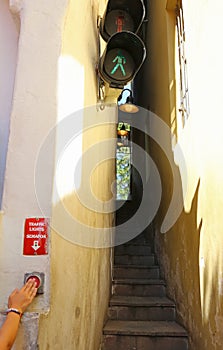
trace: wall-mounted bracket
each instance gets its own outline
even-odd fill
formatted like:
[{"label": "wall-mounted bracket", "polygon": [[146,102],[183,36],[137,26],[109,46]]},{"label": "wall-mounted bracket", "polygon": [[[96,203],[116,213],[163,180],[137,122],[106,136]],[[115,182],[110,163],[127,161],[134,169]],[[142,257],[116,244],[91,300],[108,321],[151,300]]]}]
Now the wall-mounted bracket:
[{"label": "wall-mounted bracket", "polygon": [[102,18],[103,17],[99,16],[97,18],[97,34],[98,46],[98,50],[96,70],[97,88],[97,102],[100,110],[104,110],[105,106],[104,107],[105,93],[105,83],[101,78],[99,74],[98,65],[101,54],[101,48],[100,33],[99,31],[100,25]]}]

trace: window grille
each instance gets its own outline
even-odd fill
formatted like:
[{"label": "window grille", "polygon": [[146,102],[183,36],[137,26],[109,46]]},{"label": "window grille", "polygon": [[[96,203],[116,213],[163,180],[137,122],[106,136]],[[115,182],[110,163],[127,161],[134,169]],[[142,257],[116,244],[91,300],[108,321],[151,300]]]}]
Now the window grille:
[{"label": "window grille", "polygon": [[190,113],[189,98],[188,82],[187,65],[187,60],[185,50],[185,30],[184,23],[183,8],[177,5],[176,10],[176,16],[177,38],[178,49],[179,63],[179,72],[180,94],[180,99],[179,104],[180,104],[178,109],[181,114],[182,118],[182,125],[184,128],[185,122],[188,118]]}]

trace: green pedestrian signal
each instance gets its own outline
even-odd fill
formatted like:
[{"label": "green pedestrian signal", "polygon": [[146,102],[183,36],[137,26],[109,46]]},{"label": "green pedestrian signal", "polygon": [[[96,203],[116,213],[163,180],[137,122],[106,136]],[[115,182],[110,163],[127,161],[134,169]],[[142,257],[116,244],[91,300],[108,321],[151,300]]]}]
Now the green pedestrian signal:
[{"label": "green pedestrian signal", "polygon": [[118,68],[120,68],[123,75],[124,76],[126,76],[126,71],[125,73],[124,65],[126,62],[125,56],[122,55],[120,51],[119,54],[114,58],[112,62],[114,63],[117,62],[111,72],[112,75],[116,72]]},{"label": "green pedestrian signal", "polygon": [[131,79],[132,73],[135,69],[135,65],[133,60],[129,52],[123,49],[122,50],[118,48],[119,49],[112,49],[107,52],[104,62],[103,67],[104,65],[104,71],[106,75],[106,76],[111,77],[111,79],[115,80],[121,83],[123,79],[127,80]]},{"label": "green pedestrian signal", "polygon": [[99,73],[102,79],[108,83],[111,87],[118,88],[122,89],[126,84],[132,80],[137,73],[141,66],[145,58],[146,52],[144,44],[140,38],[135,34],[131,32],[126,32],[124,31],[119,33],[114,34],[109,40],[106,48],[102,56],[99,61]]}]

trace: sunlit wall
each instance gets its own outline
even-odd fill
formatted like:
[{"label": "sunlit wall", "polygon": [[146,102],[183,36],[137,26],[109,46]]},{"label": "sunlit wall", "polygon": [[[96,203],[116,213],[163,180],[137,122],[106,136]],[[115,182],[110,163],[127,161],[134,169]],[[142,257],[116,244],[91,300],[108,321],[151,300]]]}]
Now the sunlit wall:
[{"label": "sunlit wall", "polygon": [[[166,122],[172,132],[166,141],[172,148],[172,156],[171,161],[175,163],[175,169],[178,173],[182,182],[178,189],[178,197],[183,206],[183,211],[173,227],[164,234],[159,233],[161,225],[171,201],[173,186],[173,177],[169,161],[154,140],[150,140],[151,153],[157,164],[162,180],[162,197],[160,210],[157,214],[155,227],[157,239],[156,248],[159,254],[161,264],[167,283],[169,295],[176,301],[179,321],[188,329],[190,341],[190,349],[221,350],[223,341],[222,332],[223,317],[222,290],[223,263],[222,208],[223,188],[222,184],[223,158],[223,152],[221,132],[222,128],[221,105],[222,97],[222,51],[218,45],[221,41],[222,23],[220,19],[223,8],[222,1],[182,1],[185,48],[184,56],[186,65],[180,68],[176,22],[176,7],[181,5],[181,1],[149,1],[148,48],[150,58],[144,69],[145,78],[142,99],[143,104]],[[189,100],[189,115],[183,119],[180,101],[180,69],[187,69]]]}]

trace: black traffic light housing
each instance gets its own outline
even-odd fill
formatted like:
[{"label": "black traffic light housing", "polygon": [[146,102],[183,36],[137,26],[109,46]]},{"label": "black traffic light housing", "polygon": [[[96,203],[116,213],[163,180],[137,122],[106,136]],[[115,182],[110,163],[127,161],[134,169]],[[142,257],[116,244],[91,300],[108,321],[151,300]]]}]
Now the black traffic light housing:
[{"label": "black traffic light housing", "polygon": [[101,36],[108,43],[102,55],[99,60],[98,69],[99,75],[102,80],[108,83],[110,87],[122,89],[126,84],[133,80],[140,68],[146,56],[146,49],[144,44],[140,37],[136,35],[143,22],[145,14],[145,8],[143,0],[109,0],[103,17],[100,22],[99,29]]},{"label": "black traffic light housing", "polygon": [[100,25],[100,33],[103,39],[106,41],[114,34],[117,32],[125,31],[129,31],[135,33],[137,33],[144,19],[145,15],[145,8],[143,0],[109,0]]},{"label": "black traffic light housing", "polygon": [[124,31],[119,33],[114,34],[109,40],[102,56],[99,61],[99,73],[102,79],[109,83],[110,87],[123,89],[122,88],[134,78],[141,66],[146,56],[146,52],[144,44],[142,40],[135,34],[127,31]]}]

